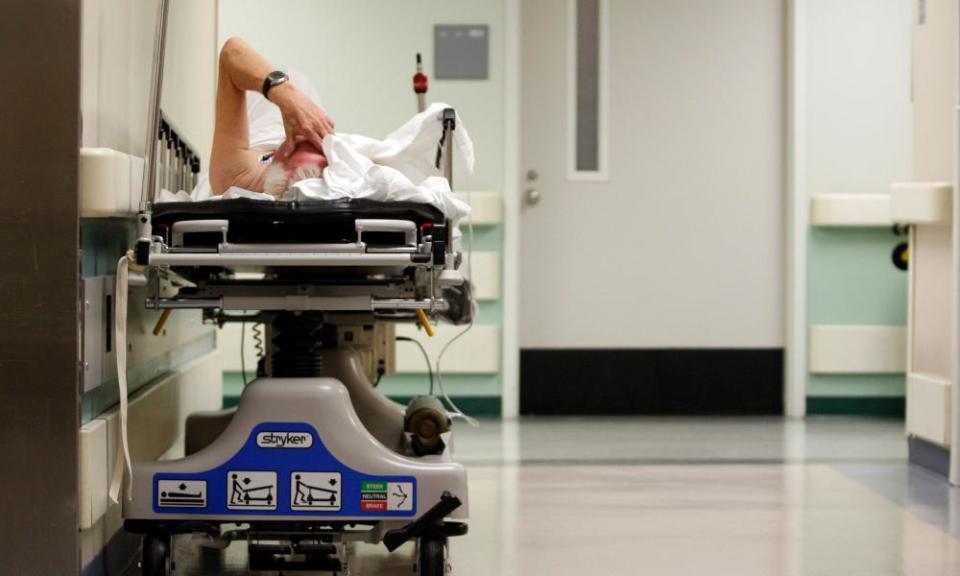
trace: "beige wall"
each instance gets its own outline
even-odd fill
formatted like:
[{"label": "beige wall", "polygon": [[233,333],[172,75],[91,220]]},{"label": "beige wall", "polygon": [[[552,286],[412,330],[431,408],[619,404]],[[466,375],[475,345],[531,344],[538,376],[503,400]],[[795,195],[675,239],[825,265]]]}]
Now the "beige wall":
[{"label": "beige wall", "polygon": [[[949,384],[953,379],[955,305],[957,297],[953,286],[956,276],[955,233],[947,226],[916,226],[911,249],[912,306],[911,327],[912,373],[908,390],[908,432],[929,441],[949,446],[951,436]],[[954,137],[957,88],[957,0],[926,0],[926,18],[914,11],[913,89],[914,119],[914,181],[954,181]]]},{"label": "beige wall", "polygon": [[[157,7],[157,0],[84,0],[82,30],[82,73],[81,106],[83,125],[82,146],[87,147],[105,147],[142,157],[144,153],[148,98]],[[197,150],[205,164],[209,154],[212,138],[216,73],[216,0],[170,0],[170,7],[164,96],[162,107]]]},{"label": "beige wall", "polygon": [[171,0],[163,95],[161,107],[182,134],[201,156],[203,167],[207,166],[212,144],[215,113],[215,96],[217,72],[217,0]]},{"label": "beige wall", "polygon": [[911,174],[912,150],[912,113],[910,86],[910,0],[806,0],[807,40],[805,58],[808,113],[806,117],[807,145],[806,195],[849,193],[886,193],[891,182],[908,180]]},{"label": "beige wall", "polygon": [[920,181],[950,181],[953,177],[953,139],[954,111],[958,69],[956,44],[957,40],[957,0],[926,0],[926,22],[922,24],[915,20],[913,72],[914,129],[914,179]]},{"label": "beige wall", "polygon": [[[957,0],[927,0],[926,20],[921,24],[915,11],[913,68],[914,160],[914,181],[953,181],[954,121],[957,78]],[[952,236],[947,229],[919,230],[916,239],[924,242],[918,247],[914,281],[913,353],[915,371],[947,378],[951,375],[951,302],[952,298],[951,273]]]}]

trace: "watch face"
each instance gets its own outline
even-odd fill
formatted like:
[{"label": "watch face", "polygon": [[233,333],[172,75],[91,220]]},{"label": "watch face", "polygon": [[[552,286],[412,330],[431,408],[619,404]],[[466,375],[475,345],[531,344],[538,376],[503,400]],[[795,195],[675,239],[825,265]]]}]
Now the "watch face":
[{"label": "watch face", "polygon": [[275,84],[278,82],[287,78],[287,76],[284,72],[280,71],[274,71],[267,75],[269,80],[271,84]]}]

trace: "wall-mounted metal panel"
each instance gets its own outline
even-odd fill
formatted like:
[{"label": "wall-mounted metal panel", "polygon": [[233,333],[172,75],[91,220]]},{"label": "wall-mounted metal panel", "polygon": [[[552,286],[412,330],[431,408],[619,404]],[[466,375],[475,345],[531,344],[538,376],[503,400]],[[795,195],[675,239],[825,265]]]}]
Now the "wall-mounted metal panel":
[{"label": "wall-mounted metal panel", "polygon": [[116,378],[116,360],[114,344],[113,308],[115,276],[98,276],[83,279],[82,302],[82,349],[81,364],[82,391],[86,393],[104,383]]},{"label": "wall-mounted metal panel", "polygon": [[436,25],[434,29],[434,56],[435,60],[434,75],[437,80],[455,80],[478,79],[485,80],[489,78],[489,27],[485,25]]}]

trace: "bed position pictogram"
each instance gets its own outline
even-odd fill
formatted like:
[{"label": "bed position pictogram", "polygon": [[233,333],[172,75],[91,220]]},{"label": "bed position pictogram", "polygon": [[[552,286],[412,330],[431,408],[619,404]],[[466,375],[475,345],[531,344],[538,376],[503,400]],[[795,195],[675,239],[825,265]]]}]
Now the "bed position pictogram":
[{"label": "bed position pictogram", "polygon": [[341,506],[341,477],[339,472],[292,472],[291,477],[291,510],[316,510],[320,509],[339,510]]},{"label": "bed position pictogram", "polygon": [[227,475],[228,497],[227,508],[234,509],[274,510],[277,506],[277,473],[270,471],[230,471]]},{"label": "bed position pictogram", "polygon": [[158,484],[158,506],[170,508],[204,508],[206,504],[206,481],[200,480],[160,480]]}]

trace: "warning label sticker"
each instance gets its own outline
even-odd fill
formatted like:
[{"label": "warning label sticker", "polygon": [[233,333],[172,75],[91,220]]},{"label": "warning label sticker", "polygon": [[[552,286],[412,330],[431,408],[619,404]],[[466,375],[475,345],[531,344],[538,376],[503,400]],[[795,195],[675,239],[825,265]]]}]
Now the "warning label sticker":
[{"label": "warning label sticker", "polygon": [[291,500],[290,505],[292,510],[339,510],[341,506],[341,476],[339,472],[292,472],[291,477]]},{"label": "warning label sticker", "polygon": [[227,476],[227,509],[275,510],[277,506],[277,473],[272,471],[228,471]]},{"label": "warning label sticker", "polygon": [[205,480],[159,480],[157,490],[159,507],[184,508],[205,508],[207,503],[207,484]]},{"label": "warning label sticker", "polygon": [[413,494],[414,486],[412,482],[362,481],[361,486],[361,511],[413,511]]}]

